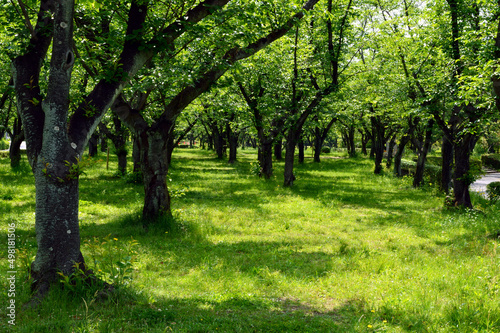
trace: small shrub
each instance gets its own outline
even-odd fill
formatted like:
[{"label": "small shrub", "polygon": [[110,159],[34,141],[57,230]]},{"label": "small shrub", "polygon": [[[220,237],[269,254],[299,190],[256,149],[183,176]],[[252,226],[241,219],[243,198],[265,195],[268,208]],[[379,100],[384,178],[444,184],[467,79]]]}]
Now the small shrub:
[{"label": "small shrub", "polygon": [[496,181],[498,182],[494,182],[487,184],[487,195],[489,200],[494,203],[495,202],[500,198],[500,182]]},{"label": "small shrub", "polygon": [[324,153],[330,153],[331,151],[331,149],[329,147],[325,146],[321,148],[321,152]]}]

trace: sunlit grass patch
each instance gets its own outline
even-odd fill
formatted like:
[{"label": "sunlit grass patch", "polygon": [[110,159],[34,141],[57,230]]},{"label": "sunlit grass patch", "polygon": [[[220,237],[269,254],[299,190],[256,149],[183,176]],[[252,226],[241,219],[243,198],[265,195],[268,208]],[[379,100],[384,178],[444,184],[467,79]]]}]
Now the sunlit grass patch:
[{"label": "sunlit grass patch", "polygon": [[[109,280],[118,267],[131,268],[126,274],[115,278],[121,284],[115,295],[103,300],[92,293],[77,298],[64,291],[55,289],[40,310],[20,312],[18,330],[29,332],[83,331],[92,332],[236,331],[269,332],[408,332],[495,332],[500,329],[499,242],[494,236],[500,229],[500,209],[479,197],[473,197],[479,209],[471,211],[443,209],[443,197],[430,188],[415,190],[387,172],[381,176],[373,176],[373,161],[365,158],[324,159],[318,164],[309,159],[302,165],[296,164],[297,180],[292,188],[282,188],[283,161],[274,163],[275,175],[267,181],[251,173],[250,163],[256,160],[256,150],[243,150],[238,163],[229,165],[210,152],[193,149],[175,150],[168,183],[172,194],[173,216],[146,230],[142,226],[143,187],[116,176],[116,160],[112,157],[108,171],[103,158],[89,165],[80,181],[80,221],[83,253],[88,264]],[[0,232],[6,235],[8,221],[17,221],[20,248],[18,264],[23,275],[19,280],[19,303],[29,300],[27,269],[36,252],[34,225],[34,178],[29,172],[11,173],[7,159],[0,162]],[[0,247],[0,256],[5,257],[5,247]],[[7,271],[2,260],[0,269]],[[0,300],[6,303],[6,294]]]}]

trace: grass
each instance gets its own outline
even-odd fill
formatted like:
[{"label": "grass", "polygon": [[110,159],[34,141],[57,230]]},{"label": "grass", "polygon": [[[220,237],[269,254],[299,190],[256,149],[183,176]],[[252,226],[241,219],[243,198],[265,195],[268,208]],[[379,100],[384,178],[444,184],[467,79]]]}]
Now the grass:
[{"label": "grass", "polygon": [[[17,228],[16,332],[369,332],[500,332],[500,252],[498,240],[488,236],[500,229],[500,209],[475,195],[476,211],[443,210],[443,199],[431,186],[421,190],[412,189],[406,181],[393,178],[388,171],[384,176],[373,176],[373,161],[364,158],[346,159],[325,158],[318,165],[307,159],[305,164],[296,166],[297,179],[293,188],[282,188],[282,163],[275,163],[275,177],[267,181],[252,175],[255,150],[239,151],[239,161],[233,165],[215,159],[211,153],[199,150],[179,149],[174,155],[169,184],[173,194],[174,217],[161,227],[145,232],[140,221],[143,187],[115,177],[116,160],[107,171],[102,160],[91,164],[81,179],[80,211],[82,250],[87,261],[102,277],[119,283],[116,292],[107,298],[101,298],[95,288],[74,290],[54,288],[38,310],[21,309],[29,299],[27,267],[36,253],[34,225],[34,180],[26,166],[15,173],[10,170],[8,159],[0,159],[0,231],[4,245],[0,245],[1,259],[7,258],[7,224],[15,221]],[[11,329],[6,316],[7,292],[0,294],[0,331]],[[7,275],[8,263],[2,259],[0,269]],[[1,289],[8,290],[7,279],[1,279]]]}]

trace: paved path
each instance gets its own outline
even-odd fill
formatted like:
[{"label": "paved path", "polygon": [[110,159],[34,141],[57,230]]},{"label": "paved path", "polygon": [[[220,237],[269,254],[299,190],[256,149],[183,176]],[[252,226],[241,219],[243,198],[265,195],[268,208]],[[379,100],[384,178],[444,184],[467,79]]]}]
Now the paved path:
[{"label": "paved path", "polygon": [[498,172],[494,170],[486,170],[486,175],[485,175],[481,178],[472,184],[470,186],[470,190],[476,192],[482,193],[486,194],[486,188],[487,184],[492,183],[490,182],[500,181],[500,172]]}]

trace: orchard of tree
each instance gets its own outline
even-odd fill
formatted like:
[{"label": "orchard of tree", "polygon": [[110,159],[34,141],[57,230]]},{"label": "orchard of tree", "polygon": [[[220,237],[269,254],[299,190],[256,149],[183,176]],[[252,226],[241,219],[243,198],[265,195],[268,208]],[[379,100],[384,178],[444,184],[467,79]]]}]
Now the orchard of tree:
[{"label": "orchard of tree", "polygon": [[[1,134],[11,137],[10,156],[13,168],[20,163],[20,143],[25,141],[36,188],[36,219],[37,255],[31,267],[35,291],[43,297],[57,277],[57,271],[70,276],[75,262],[86,263],[81,253],[78,213],[80,164],[86,154],[96,155],[100,143],[110,142],[119,162],[119,173],[141,174],[144,187],[143,224],[148,229],[159,217],[171,214],[171,202],[167,182],[172,152],[181,142],[197,143],[231,164],[238,160],[237,147],[258,147],[258,173],[264,180],[276,176],[272,161],[284,161],[283,186],[288,187],[299,181],[293,173],[297,149],[300,163],[304,162],[305,148],[312,149],[314,162],[321,163],[322,147],[344,144],[350,156],[365,154],[373,157],[375,174],[386,172],[402,177],[401,158],[405,149],[412,149],[418,157],[413,180],[413,187],[422,186],[427,155],[433,145],[440,145],[442,154],[441,191],[452,194],[453,205],[472,208],[469,186],[474,178],[469,158],[477,142],[495,132],[500,104],[500,76],[497,66],[500,55],[500,4],[489,0],[293,0],[117,1],[15,0],[1,4],[0,62],[1,88],[0,108]],[[134,170],[126,170],[129,157],[134,160]]]}]

